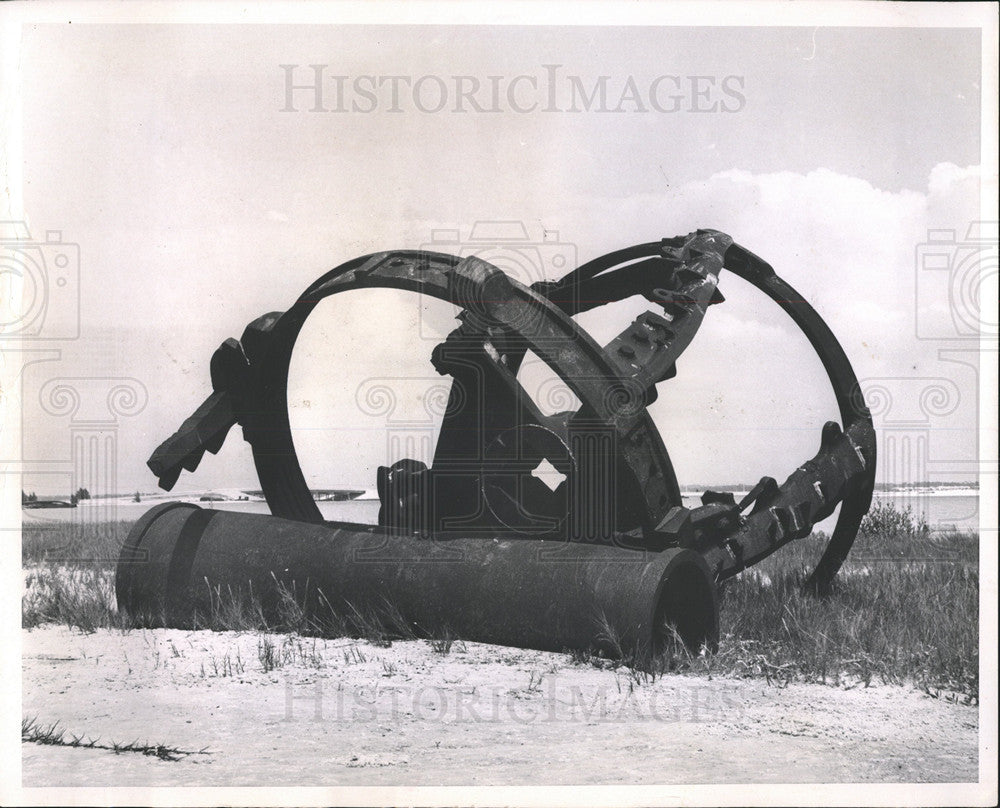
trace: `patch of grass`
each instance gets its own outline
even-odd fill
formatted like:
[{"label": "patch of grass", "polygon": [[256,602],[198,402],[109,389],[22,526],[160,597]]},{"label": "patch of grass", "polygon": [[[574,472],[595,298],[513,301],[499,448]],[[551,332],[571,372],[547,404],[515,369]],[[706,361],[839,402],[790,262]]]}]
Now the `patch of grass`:
[{"label": "patch of grass", "polygon": [[925,517],[921,514],[914,513],[912,506],[908,504],[902,509],[890,501],[876,498],[862,521],[859,531],[860,536],[869,538],[898,537],[909,539],[929,534],[930,530]]},{"label": "patch of grass", "polygon": [[779,687],[798,680],[850,687],[881,682],[916,686],[930,695],[968,704],[978,704],[979,670],[978,604],[979,600],[978,536],[972,532],[932,531],[909,510],[876,501],[829,596],[821,598],[807,593],[802,586],[830,539],[820,532],[791,544],[721,586],[720,642],[717,651],[692,653],[675,636],[658,655],[626,647],[604,619],[597,649],[572,651],[575,664],[601,664],[600,652],[610,656],[606,668],[625,668],[630,687],[655,682],[658,676],[670,671],[762,678]]},{"label": "patch of grass", "polygon": [[[310,628],[308,616],[303,601],[297,594],[294,580],[290,586],[279,580],[272,571],[271,577],[274,582],[277,595],[276,614],[276,621],[285,631],[306,632]],[[305,585],[308,587],[308,580]]]},{"label": "patch of grass", "polygon": [[39,724],[36,718],[24,717],[21,726],[22,743],[32,743],[79,748],[104,749],[118,754],[127,753],[137,753],[168,761],[178,761],[192,755],[203,754],[210,754],[206,748],[198,751],[188,751],[161,744],[152,744],[136,741],[125,744],[114,742],[103,744],[97,739],[84,740],[84,736],[71,735],[67,738],[66,730],[59,729],[58,722],[46,725]]},{"label": "patch of grass", "polygon": [[373,645],[386,648],[391,646],[393,639],[393,634],[379,613],[373,609],[361,610],[352,603],[346,603],[348,611],[346,621],[349,635],[361,637]]},{"label": "patch of grass", "polygon": [[979,608],[978,536],[973,532],[932,531],[909,510],[876,501],[828,597],[809,595],[802,586],[830,539],[820,532],[783,548],[764,561],[721,585],[720,642],[716,652],[690,655],[676,642],[666,668],[713,674],[760,677],[780,687],[792,681],[820,682],[839,686],[867,686],[875,682],[910,685],[967,704],[979,703]]},{"label": "patch of grass", "polygon": [[601,669],[606,669],[610,667],[616,667],[621,663],[617,660],[607,658],[601,651],[597,651],[593,649],[585,649],[578,648],[574,649],[565,649],[565,653],[569,655],[573,664],[584,666],[589,666]]},{"label": "patch of grass", "polygon": [[363,664],[367,662],[367,659],[363,652],[356,645],[352,645],[343,649],[343,654],[344,660],[346,665],[357,664]]},{"label": "patch of grass", "polygon": [[87,634],[100,629],[115,629],[126,631],[142,626],[155,625],[157,621],[148,615],[126,615],[118,612],[114,585],[115,569],[122,545],[133,523],[124,520],[112,523],[86,524],[24,525],[22,531],[22,565],[25,571],[25,587],[22,599],[22,627],[29,628],[51,623],[70,626]]},{"label": "patch of grass", "polygon": [[426,640],[435,654],[448,655],[457,641],[459,651],[465,651],[465,645],[459,640],[454,632],[448,626],[444,626],[432,633],[432,635]]},{"label": "patch of grass", "polygon": [[624,669],[629,682],[629,691],[640,685],[652,684],[665,674],[680,669],[692,670],[697,659],[687,648],[674,626],[669,624],[662,627],[665,635],[660,648],[651,648],[646,645],[628,644],[622,637],[603,612],[597,619],[599,629],[598,648],[574,652],[573,658],[575,662],[586,663],[598,668],[614,670]]},{"label": "patch of grass", "polygon": [[449,654],[454,640],[450,637],[441,637],[428,640],[428,642],[434,652],[443,655]]},{"label": "patch of grass", "polygon": [[337,609],[321,590],[309,588],[308,582],[298,591],[294,583],[287,584],[272,575],[272,583],[265,597],[251,587],[213,586],[205,582],[208,604],[207,610],[195,613],[192,628],[252,632],[286,633],[316,637],[348,637],[364,640],[377,647],[390,647],[395,639],[414,639],[418,636],[414,627],[408,624],[395,606],[384,599],[375,605],[362,608],[346,601]]},{"label": "patch of grass", "polygon": [[317,651],[315,637],[310,645],[301,638],[293,635],[284,637],[280,645],[276,644],[272,637],[262,634],[258,639],[258,659],[264,672],[269,672],[290,664],[302,664],[317,668],[322,667],[324,663],[323,655]]},{"label": "patch of grass", "polygon": [[44,745],[64,745],[69,746],[92,747],[97,743],[93,740],[84,743],[81,737],[73,737],[68,742],[65,738],[66,732],[58,728],[58,721],[48,725],[40,725],[35,718],[22,718],[21,730],[22,742],[32,742]]},{"label": "patch of grass", "polygon": [[943,689],[961,693],[970,704],[978,700],[978,613],[979,575],[976,565],[917,562],[846,564],[830,597],[820,598],[807,594],[802,587],[807,568],[773,570],[766,576],[740,576],[724,586],[719,649],[710,662],[722,673],[771,677],[780,682],[794,679],[834,684],[869,684],[875,680]]},{"label": "patch of grass", "polygon": [[298,649],[299,661],[312,667],[317,668],[323,667],[325,663],[324,655],[317,649],[317,639],[313,636],[311,645],[307,644],[300,640],[296,640],[296,648]]},{"label": "patch of grass", "polygon": [[30,628],[49,623],[65,625],[90,634],[101,628],[127,630],[135,627],[141,623],[132,616],[119,613],[116,605],[113,570],[93,565],[74,565],[70,566],[40,566],[27,573],[25,580],[25,591],[22,597],[22,627]]},{"label": "patch of grass", "polygon": [[163,745],[153,745],[143,742],[134,741],[127,744],[112,743],[110,749],[116,754],[134,752],[168,761],[177,761],[194,754],[207,754],[204,750],[197,752],[187,751]]},{"label": "patch of grass", "polygon": [[544,674],[533,670],[529,672],[529,680],[528,684],[525,688],[525,691],[529,693],[537,693],[542,691],[542,686]]},{"label": "patch of grass", "polygon": [[92,565],[112,567],[117,563],[121,548],[134,522],[126,520],[112,522],[76,524],[69,522],[61,522],[50,524],[25,524],[22,528],[22,565],[27,568],[40,563],[63,566]]},{"label": "patch of grass", "polygon": [[206,580],[204,584],[209,598],[209,606],[206,614],[196,610],[191,621],[193,630],[246,631],[264,630],[265,622],[262,614],[253,613],[248,609],[246,600],[238,589],[234,592],[232,587],[213,586]]},{"label": "patch of grass", "polygon": [[[245,672],[245,664],[237,650],[235,656],[226,653],[221,659],[217,658],[213,655],[211,660],[213,675],[224,678],[229,678],[241,675]],[[204,679],[204,668],[202,668],[203,672]]]},{"label": "patch of grass", "polygon": [[269,637],[262,637],[258,639],[258,658],[264,672],[269,672],[281,666],[282,662],[280,655],[276,652],[276,647]]},{"label": "patch of grass", "polygon": [[[876,501],[829,596],[820,599],[802,591],[802,583],[829,541],[821,532],[790,544],[721,587],[721,627],[718,651],[691,653],[677,640],[654,656],[645,649],[629,649],[607,628],[598,648],[573,652],[573,662],[601,668],[625,668],[631,686],[650,682],[669,671],[760,677],[779,686],[792,681],[822,682],[843,686],[865,686],[877,681],[911,684],[934,696],[974,703],[978,700],[978,536],[972,532],[932,531],[911,510]],[[26,526],[23,557],[30,562],[22,604],[22,624],[28,628],[51,622],[85,630],[162,625],[162,616],[122,615],[116,610],[112,564],[130,525],[124,522],[102,527],[63,526],[64,530]],[[386,598],[374,608],[342,603],[336,608],[323,592],[306,593],[275,579],[267,598],[249,588],[208,587],[208,612],[197,616],[192,628],[355,638],[383,648],[396,639],[427,638],[435,653],[448,654],[457,640],[449,631],[426,631],[407,621]],[[272,638],[257,647],[260,666],[268,671],[294,660],[319,666],[323,657],[301,646],[276,645]],[[211,661],[216,675],[231,676],[243,672],[243,660],[228,658]],[[367,661],[356,645],[343,652],[347,665]],[[69,554],[60,549],[69,545],[80,551]]]}]

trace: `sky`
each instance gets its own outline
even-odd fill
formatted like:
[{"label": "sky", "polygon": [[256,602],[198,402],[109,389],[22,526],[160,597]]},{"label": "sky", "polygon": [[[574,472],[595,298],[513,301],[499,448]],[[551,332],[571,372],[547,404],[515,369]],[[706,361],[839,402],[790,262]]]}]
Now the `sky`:
[{"label": "sky", "polygon": [[[708,227],[722,230],[772,264],[825,318],[879,404],[875,425],[891,437],[880,479],[974,479],[978,471],[978,343],[950,315],[978,295],[996,300],[996,266],[968,231],[981,217],[982,170],[980,32],[969,28],[57,25],[24,26],[19,40],[21,195],[3,218],[26,220],[33,241],[54,255],[49,230],[79,247],[79,273],[47,293],[49,340],[30,343],[50,353],[5,353],[5,369],[19,369],[22,445],[5,447],[5,457],[19,457],[41,493],[53,481],[38,470],[79,462],[72,438],[85,428],[113,435],[115,467],[101,473],[123,492],[156,489],[146,458],[210,392],[208,363],[214,349],[262,313],[286,309],[319,274],[360,254],[435,244],[435,231],[458,231],[461,251],[485,246],[499,265],[548,278],[609,250]],[[722,484],[785,476],[817,451],[821,424],[838,416],[819,362],[782,312],[726,273],[719,284],[728,302],[713,308],[652,409],[682,484]],[[443,381],[429,364],[430,349],[455,325],[449,306],[381,290],[344,294],[323,303],[303,332],[292,363],[289,406],[302,466],[313,487],[374,487],[376,466],[394,461],[385,435],[404,424],[425,436],[436,428],[422,401]],[[179,488],[257,487],[250,452],[236,428],[220,453],[180,480]],[[108,404],[99,382],[132,390],[109,416],[53,405],[54,390],[67,383]],[[602,345],[649,305],[630,301],[580,317]],[[527,236],[517,249],[472,239],[476,223],[519,222]],[[364,397],[381,383],[397,391],[396,409],[377,414]],[[540,395],[552,385],[544,366],[525,369],[528,392]],[[930,231],[944,241],[945,271],[926,266]],[[957,300],[947,267],[967,266]]]}]

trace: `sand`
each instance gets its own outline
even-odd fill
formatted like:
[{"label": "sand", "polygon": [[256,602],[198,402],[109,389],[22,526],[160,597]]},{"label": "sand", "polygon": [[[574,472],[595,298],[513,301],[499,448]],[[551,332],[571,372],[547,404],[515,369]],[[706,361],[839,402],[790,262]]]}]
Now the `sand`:
[{"label": "sand", "polygon": [[[903,687],[882,685],[846,687],[794,683],[782,688],[759,679],[669,675],[645,682],[625,669],[609,670],[575,662],[567,655],[458,642],[444,655],[422,641],[396,642],[385,648],[350,639],[327,640],[247,633],[167,630],[101,631],[86,635],[60,626],[23,631],[23,715],[105,744],[139,741],[194,753],[173,762],[133,752],[23,744],[23,786],[529,785],[868,782],[968,782],[978,780],[978,710]],[[278,667],[264,670],[269,643]]]}]

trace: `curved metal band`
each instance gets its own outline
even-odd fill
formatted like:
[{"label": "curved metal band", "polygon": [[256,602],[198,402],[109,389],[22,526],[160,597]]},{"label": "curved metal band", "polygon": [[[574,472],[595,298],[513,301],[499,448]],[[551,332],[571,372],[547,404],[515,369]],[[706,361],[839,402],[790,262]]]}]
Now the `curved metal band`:
[{"label": "curved metal band", "polygon": [[315,523],[323,520],[301,471],[293,443],[287,408],[288,369],[294,345],[302,326],[320,300],[335,293],[358,288],[398,288],[453,302],[488,324],[497,325],[525,348],[530,348],[564,380],[592,416],[615,428],[627,470],[642,483],[643,503],[642,528],[653,526],[670,507],[680,504],[680,492],[665,446],[646,410],[609,394],[619,380],[618,372],[592,338],[557,306],[484,261],[425,252],[402,251],[365,256],[347,263],[321,277],[285,314],[263,318],[250,326],[242,341],[249,358],[252,410],[239,414],[246,439],[250,442],[263,491],[273,515]]},{"label": "curved metal band", "polygon": [[[267,314],[249,325],[238,343],[228,339],[212,358],[213,395],[150,458],[149,465],[168,491],[182,468],[193,472],[205,451],[218,451],[230,426],[238,421],[252,447],[261,486],[274,515],[309,522],[323,521],[298,463],[288,418],[287,393],[289,362],[300,330],[320,299],[347,289],[380,287],[404,289],[449,301],[465,310],[466,320],[485,341],[497,333],[516,351],[531,349],[566,382],[583,403],[581,412],[614,428],[626,476],[618,490],[637,492],[639,526],[649,546],[660,544],[664,515],[682,499],[665,447],[644,406],[652,400],[620,399],[622,382],[632,369],[617,362],[572,321],[573,315],[638,293],[674,312],[670,326],[679,325],[676,342],[663,356],[675,357],[693,335],[705,304],[722,299],[702,297],[696,313],[686,292],[715,277],[723,266],[759,289],[788,313],[816,350],[833,387],[845,430],[828,423],[818,455],[799,468],[780,489],[762,497],[735,532],[720,531],[703,551],[719,579],[733,575],[809,529],[841,502],[837,527],[808,585],[825,592],[848,552],[873,495],[875,468],[875,431],[848,358],[823,320],[768,264],[718,231],[702,230],[688,236],[637,245],[598,257],[556,282],[541,282],[529,289],[482,260],[415,251],[379,253],[354,259],[319,277],[288,312]],[[669,377],[670,368],[649,366],[642,385]],[[523,394],[514,378],[516,363],[507,380]]]},{"label": "curved metal band", "polygon": [[[870,506],[875,482],[876,447],[871,415],[864,403],[857,378],[843,348],[823,320],[792,286],[780,278],[769,264],[734,242],[725,252],[724,267],[768,296],[786,312],[805,335],[816,352],[831,382],[844,428],[862,454],[865,472],[861,481],[843,498],[836,527],[824,553],[806,585],[819,592],[826,592],[852,546],[862,519]],[[581,266],[552,286],[551,293],[570,314],[589,308],[593,295],[586,292],[604,279],[604,289],[621,285],[620,273],[628,272],[628,266],[609,272],[613,268],[632,261],[672,253],[682,245],[684,239],[676,238],[636,245],[597,258]],[[644,281],[633,271],[632,291],[641,293]],[[746,564],[730,564],[725,577],[744,568]]]},{"label": "curved metal band", "polygon": [[870,506],[874,489],[876,464],[876,445],[871,414],[865,405],[857,378],[843,348],[818,313],[786,282],[780,278],[769,264],[741,246],[734,244],[726,256],[726,268],[758,288],[780,306],[801,329],[818,355],[831,382],[845,430],[854,436],[864,457],[866,473],[859,484],[842,501],[837,523],[827,548],[805,585],[819,592],[826,592],[852,546],[863,518]]}]

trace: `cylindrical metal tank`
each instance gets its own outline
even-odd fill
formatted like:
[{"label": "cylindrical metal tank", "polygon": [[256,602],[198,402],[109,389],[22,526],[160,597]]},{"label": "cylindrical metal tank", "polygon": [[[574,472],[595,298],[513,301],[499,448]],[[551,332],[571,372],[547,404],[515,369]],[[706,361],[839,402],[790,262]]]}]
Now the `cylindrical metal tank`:
[{"label": "cylindrical metal tank", "polygon": [[425,537],[365,525],[340,523],[312,524],[266,516],[204,509],[191,504],[169,503],[152,508],[135,524],[124,545],[117,570],[116,587],[119,608],[163,626],[207,625],[217,597],[254,599],[266,613],[277,608],[282,591],[293,592],[308,614],[320,618],[324,609],[346,614],[393,615],[419,635],[430,636],[443,631],[467,640],[547,650],[600,649],[610,653],[657,654],[674,627],[689,648],[715,644],[719,630],[716,589],[701,554],[680,548],[648,553],[620,547],[505,537],[449,538]]}]

